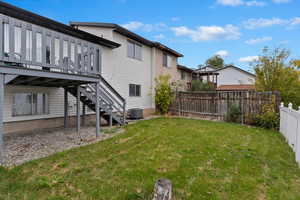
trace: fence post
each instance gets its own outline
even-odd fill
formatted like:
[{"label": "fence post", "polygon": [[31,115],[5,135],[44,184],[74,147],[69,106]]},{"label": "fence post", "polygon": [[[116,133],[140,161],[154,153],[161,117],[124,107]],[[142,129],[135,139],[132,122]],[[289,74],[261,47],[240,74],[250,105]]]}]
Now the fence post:
[{"label": "fence post", "polygon": [[293,105],[294,104],[290,103],[288,105],[289,110],[291,111],[293,107]]}]

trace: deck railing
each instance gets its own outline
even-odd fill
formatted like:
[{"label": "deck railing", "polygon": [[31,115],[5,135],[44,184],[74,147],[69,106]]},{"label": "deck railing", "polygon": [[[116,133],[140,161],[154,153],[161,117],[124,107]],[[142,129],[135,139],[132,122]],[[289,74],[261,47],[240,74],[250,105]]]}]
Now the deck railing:
[{"label": "deck railing", "polygon": [[14,65],[15,66],[52,71],[68,73],[73,73],[85,75],[98,75],[101,71],[101,59],[102,49],[100,45],[87,41],[49,29],[1,14],[0,15],[0,61],[8,66]]}]

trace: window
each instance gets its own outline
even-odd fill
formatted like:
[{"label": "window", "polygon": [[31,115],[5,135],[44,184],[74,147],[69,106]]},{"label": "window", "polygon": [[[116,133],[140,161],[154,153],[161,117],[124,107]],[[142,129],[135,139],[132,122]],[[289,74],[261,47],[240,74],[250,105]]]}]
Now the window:
[{"label": "window", "polygon": [[35,115],[40,115],[49,114],[48,101],[48,95],[43,93],[17,93],[13,95],[13,108],[12,115],[15,116]]},{"label": "window", "polygon": [[78,68],[81,69],[82,65],[82,51],[81,46],[79,43],[77,47],[77,52],[78,64]]},{"label": "window", "polygon": [[141,95],[141,85],[131,84],[129,84],[129,96],[132,97],[140,97]]},{"label": "window", "polygon": [[133,58],[138,60],[142,60],[142,46],[139,44],[135,43],[131,41],[128,41],[127,44],[127,55],[129,58]]},{"label": "window", "polygon": [[70,55],[71,53],[70,58],[72,63],[75,63],[75,44],[73,43],[71,43],[70,49],[71,47],[70,51]]},{"label": "window", "polygon": [[186,73],[183,71],[181,71],[181,79],[184,80],[185,80],[186,76]]},{"label": "window", "polygon": [[163,53],[163,66],[166,67],[171,67],[171,62],[172,60],[171,55],[170,57],[167,53]]},{"label": "window", "polygon": [[3,26],[3,42],[4,40],[3,45],[4,55],[5,57],[9,57],[10,48],[9,45],[9,39],[10,41],[9,32],[9,25],[8,23],[4,23]]},{"label": "window", "polygon": [[51,64],[51,45],[52,47],[51,42],[51,37],[50,36],[46,36],[46,64]]},{"label": "window", "polygon": [[40,33],[36,33],[36,61],[41,63],[42,61],[42,34]]},{"label": "window", "polygon": [[60,40],[57,38],[55,38],[54,41],[54,63],[55,65],[59,65],[60,51]]},{"label": "window", "polygon": [[90,56],[90,63],[91,71],[94,71],[94,62],[95,56],[94,58],[94,53],[91,53]]},{"label": "window", "polygon": [[14,55],[16,59],[21,59],[21,29],[20,27],[16,27],[15,25],[14,30],[14,51],[15,55]]},{"label": "window", "polygon": [[26,30],[26,60],[28,61],[32,61],[32,31],[30,30]]},{"label": "window", "polygon": [[68,50],[68,41],[64,40],[63,43],[63,62],[64,66],[67,66],[69,61]]},{"label": "window", "polygon": [[100,64],[101,60],[100,62],[101,56],[100,58],[101,54],[100,56],[100,51],[98,48],[96,51],[96,68],[97,72],[100,72],[100,66],[101,62]]},{"label": "window", "polygon": [[84,70],[87,71],[88,71],[87,67],[88,61],[88,47],[86,46],[84,46],[83,51],[83,55],[84,55],[83,59],[84,63]]}]

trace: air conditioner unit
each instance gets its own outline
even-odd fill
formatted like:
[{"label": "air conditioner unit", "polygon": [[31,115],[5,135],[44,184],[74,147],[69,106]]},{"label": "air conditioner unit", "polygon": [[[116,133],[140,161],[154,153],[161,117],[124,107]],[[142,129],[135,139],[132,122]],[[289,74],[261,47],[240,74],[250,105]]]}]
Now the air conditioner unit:
[{"label": "air conditioner unit", "polygon": [[135,108],[133,109],[129,109],[128,112],[128,118],[131,119],[135,120],[142,119],[143,119],[143,109]]}]

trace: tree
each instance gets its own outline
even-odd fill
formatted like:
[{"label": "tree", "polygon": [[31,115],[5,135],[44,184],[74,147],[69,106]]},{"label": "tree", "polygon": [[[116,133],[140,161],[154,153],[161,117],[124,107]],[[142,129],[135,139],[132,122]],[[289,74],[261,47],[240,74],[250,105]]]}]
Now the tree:
[{"label": "tree", "polygon": [[291,102],[295,105],[300,105],[300,88],[299,71],[293,66],[291,60],[289,63],[288,60],[290,52],[285,49],[275,48],[277,49],[271,50],[267,47],[263,49],[262,54],[256,62],[251,64],[254,65],[254,69],[256,74],[256,81],[255,86],[258,91],[279,91],[281,95],[282,102]]},{"label": "tree", "polygon": [[206,61],[205,64],[210,66],[216,69],[219,69],[224,67],[224,61],[222,57],[218,55],[214,55],[216,56],[213,56]]}]

